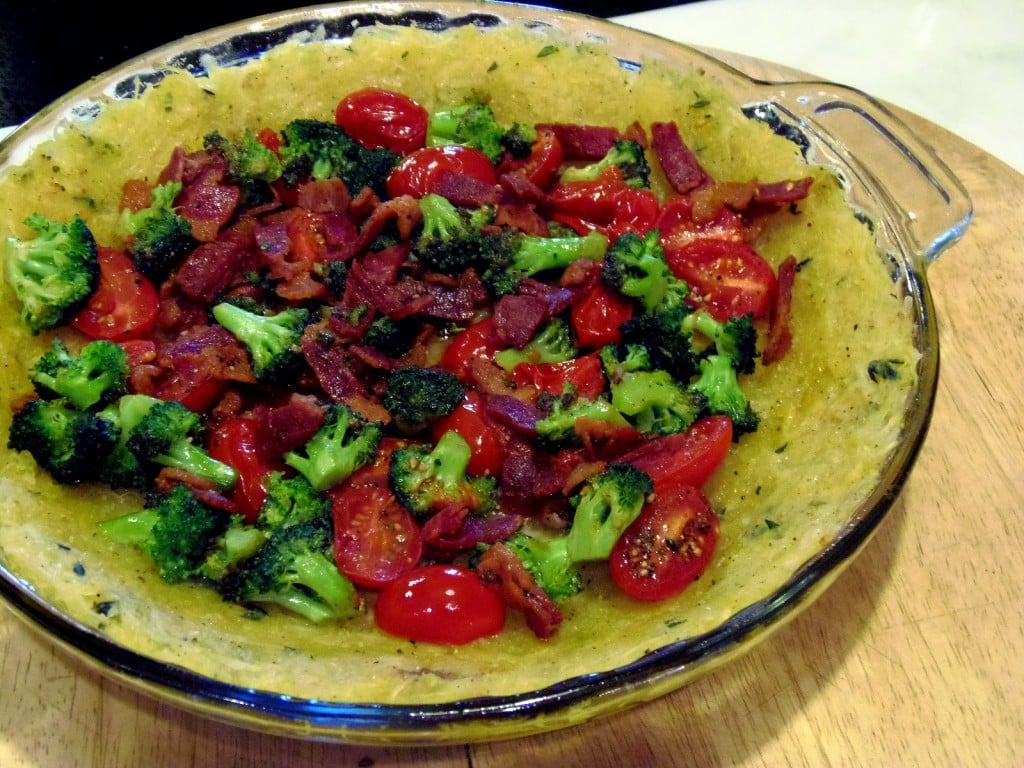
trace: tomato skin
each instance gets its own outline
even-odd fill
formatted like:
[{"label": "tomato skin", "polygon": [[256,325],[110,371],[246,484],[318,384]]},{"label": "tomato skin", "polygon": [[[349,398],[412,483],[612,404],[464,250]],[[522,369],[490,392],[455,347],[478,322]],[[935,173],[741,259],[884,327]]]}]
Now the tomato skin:
[{"label": "tomato skin", "polygon": [[733,437],[733,426],[729,417],[722,415],[712,415],[699,420],[686,431],[661,437],[643,444],[621,456],[618,461],[629,463],[645,472],[652,478],[656,494],[667,493],[680,486],[691,486],[699,488],[708,480],[724,459],[730,449]]},{"label": "tomato skin", "polygon": [[635,600],[654,601],[665,599],[681,592],[703,573],[713,556],[719,536],[719,521],[702,493],[692,486],[679,486],[671,494],[659,495],[644,507],[637,519],[627,528],[613,548],[609,560],[609,567],[612,578],[621,591]]},{"label": "tomato skin", "polygon": [[392,171],[386,182],[387,194],[393,198],[405,195],[419,198],[434,191],[438,179],[446,172],[468,175],[488,184],[497,184],[496,170],[487,156],[481,151],[472,147],[460,145],[444,145],[421,148],[405,156]]},{"label": "tomato skin", "polygon": [[510,171],[524,176],[532,183],[543,189],[547,189],[554,179],[564,161],[564,150],[560,140],[554,130],[548,127],[537,128],[537,136],[531,148],[531,153],[527,158],[520,160],[514,160],[511,164]]},{"label": "tomato skin", "polygon": [[705,308],[716,320],[724,321],[731,317],[752,313],[755,319],[765,314],[772,305],[777,288],[777,280],[771,265],[751,246],[742,241],[703,237],[678,248],[670,248],[665,251],[666,260],[675,276],[687,282],[692,288],[690,296],[696,306]]},{"label": "tomato skin", "polygon": [[71,326],[93,339],[121,341],[142,337],[152,331],[156,324],[159,308],[159,298],[156,290],[150,280],[137,271],[131,258],[124,251],[100,246],[98,250],[100,277],[96,290],[86,306],[71,319]]},{"label": "tomato skin", "polygon": [[593,400],[605,389],[606,381],[602,365],[597,353],[593,353],[561,363],[520,363],[512,370],[511,377],[516,386],[533,386],[543,392],[555,395],[561,395],[568,384],[583,398]]},{"label": "tomato skin", "polygon": [[641,234],[654,227],[659,211],[659,201],[651,190],[634,188],[625,184],[621,173],[616,167],[604,170],[595,180],[565,182],[552,188],[549,197],[550,214],[552,219],[571,227],[579,234],[583,235],[592,230],[600,231],[613,241],[626,232],[630,231]]},{"label": "tomato skin", "polygon": [[429,116],[427,110],[404,94],[373,87],[368,87],[350,93],[338,103],[335,113],[335,121],[349,136],[368,149],[386,149],[401,155],[407,154],[424,146],[426,137]]},{"label": "tomato skin", "polygon": [[385,484],[367,484],[353,485],[345,483],[330,491],[335,531],[335,558],[340,571],[357,585],[368,588],[379,588],[397,579],[416,565],[422,553],[423,545],[420,529],[410,514],[394,497]]},{"label": "tomato skin", "polygon": [[499,633],[503,629],[505,620],[505,605],[499,596],[488,588],[473,570],[452,565],[429,565],[413,569],[385,586],[379,593],[374,612],[375,624],[382,630],[393,635],[415,641],[451,645],[461,645]]},{"label": "tomato skin", "polygon": [[432,433],[435,442],[447,431],[454,430],[467,442],[471,450],[471,457],[467,469],[468,474],[475,476],[487,475],[492,476],[500,475],[504,460],[498,433],[485,417],[483,400],[477,390],[468,390],[464,401],[456,407],[452,413],[434,422]]},{"label": "tomato skin", "polygon": [[254,523],[266,497],[266,478],[269,472],[283,468],[283,463],[273,461],[264,448],[267,442],[261,432],[259,423],[255,418],[241,416],[228,419],[220,423],[211,433],[208,446],[210,456],[223,462],[234,468],[238,474],[238,479],[230,497],[248,523]]},{"label": "tomato skin", "polygon": [[488,316],[456,334],[450,341],[439,362],[440,366],[452,373],[463,383],[471,382],[472,361],[477,358],[492,359],[495,352],[504,347],[496,335],[494,317]]},{"label": "tomato skin", "polygon": [[578,345],[585,349],[598,349],[603,346],[620,342],[622,338],[620,327],[633,317],[634,306],[632,301],[600,281],[584,298],[572,306],[570,313],[570,322]]}]

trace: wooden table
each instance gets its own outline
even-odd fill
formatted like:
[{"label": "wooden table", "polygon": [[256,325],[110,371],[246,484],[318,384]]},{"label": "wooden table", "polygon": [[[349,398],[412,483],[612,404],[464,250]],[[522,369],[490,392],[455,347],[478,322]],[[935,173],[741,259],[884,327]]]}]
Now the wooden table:
[{"label": "wooden table", "polygon": [[742,765],[987,766],[1024,765],[1024,407],[1021,393],[1024,386],[1024,176],[977,148],[920,118],[903,116],[934,147],[969,188],[976,216],[964,240],[929,268],[941,336],[942,372],[931,431],[905,491],[864,552],[817,602],[746,656],[667,697],[624,714],[560,732],[500,743],[415,750],[350,747],[267,736],[208,721],[147,698],[92,672],[32,632],[8,611],[0,611],[0,768],[243,766],[437,766],[444,767]]}]

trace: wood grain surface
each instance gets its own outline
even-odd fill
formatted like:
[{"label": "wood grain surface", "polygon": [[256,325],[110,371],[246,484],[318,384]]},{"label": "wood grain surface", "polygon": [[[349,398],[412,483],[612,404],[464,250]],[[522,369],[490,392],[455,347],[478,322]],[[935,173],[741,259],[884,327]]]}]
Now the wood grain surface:
[{"label": "wood grain surface", "polygon": [[930,432],[905,491],[864,551],[819,600],[748,654],[671,695],[621,714],[563,731],[505,742],[415,750],[354,747],[262,735],[184,713],[104,677],[37,635],[9,610],[0,610],[0,768],[243,766],[330,766],[502,768],[516,766],[922,766],[1024,766],[1024,409],[1021,392],[1024,385],[1024,175],[937,126],[901,112],[913,129],[936,149],[969,189],[976,215],[964,239],[932,265],[927,275],[936,303],[942,359],[938,396]]}]

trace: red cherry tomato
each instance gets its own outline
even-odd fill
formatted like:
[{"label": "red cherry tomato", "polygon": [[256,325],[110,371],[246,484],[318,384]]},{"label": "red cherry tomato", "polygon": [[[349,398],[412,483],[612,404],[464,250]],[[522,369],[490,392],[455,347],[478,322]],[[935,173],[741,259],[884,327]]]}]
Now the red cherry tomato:
[{"label": "red cherry tomato", "polygon": [[686,431],[664,436],[643,444],[620,457],[618,461],[631,464],[647,473],[652,478],[656,494],[667,493],[680,486],[701,487],[721,464],[731,447],[733,432],[732,422],[727,416],[715,415],[699,420]]},{"label": "red cherry tomato", "polygon": [[454,374],[463,384],[471,381],[472,361],[477,358],[491,359],[494,353],[503,347],[495,332],[495,324],[492,317],[488,317],[470,326],[452,337],[439,362],[440,366]]},{"label": "red cherry tomato", "polygon": [[547,188],[554,179],[563,162],[564,156],[563,147],[554,130],[546,127],[542,127],[537,130],[537,136],[532,146],[530,155],[522,160],[513,160],[510,166],[510,171],[524,176],[532,183],[543,189]]},{"label": "red cherry tomato", "polygon": [[505,620],[505,605],[499,596],[488,588],[473,570],[451,565],[429,565],[414,569],[388,584],[381,590],[376,603],[374,615],[376,625],[387,633],[420,642],[454,645],[460,645],[499,633],[503,628]]},{"label": "red cherry tomato", "polygon": [[368,87],[349,94],[340,101],[336,108],[335,121],[351,137],[365,147],[371,149],[383,148],[402,155],[407,154],[424,146],[429,116],[427,110],[410,98],[402,94],[374,87]]},{"label": "red cherry tomato", "polygon": [[363,466],[355,470],[346,481],[344,485],[380,485],[387,487],[391,456],[394,450],[409,445],[411,441],[404,438],[385,436],[380,440],[375,457],[372,463]]},{"label": "red cherry tomato", "polygon": [[267,474],[273,470],[283,468],[283,464],[274,460],[265,449],[267,442],[262,435],[258,421],[250,417],[234,417],[221,422],[211,433],[208,447],[210,456],[234,468],[238,474],[238,479],[232,493],[232,500],[240,512],[250,524],[255,521],[266,497],[265,483]]},{"label": "red cherry tomato", "polygon": [[675,275],[689,284],[691,288],[690,298],[694,305],[705,308],[716,319],[723,321],[731,317],[752,313],[755,318],[765,315],[774,300],[777,282],[772,266],[755,250],[745,242],[713,238],[699,238],[679,248],[668,248],[665,253],[667,262]]},{"label": "red cherry tomato", "polygon": [[643,233],[654,227],[659,211],[659,201],[651,190],[631,187],[625,184],[621,172],[616,168],[608,168],[593,181],[574,181],[556,185],[549,195],[550,218],[573,228],[579,235],[596,229],[613,240],[628,231]]},{"label": "red cherry tomato", "polygon": [[432,428],[435,442],[447,431],[454,430],[467,442],[471,450],[471,457],[467,469],[468,474],[476,476],[485,475],[496,476],[500,474],[503,463],[503,456],[498,433],[485,416],[482,398],[476,390],[468,390],[464,401],[450,414],[436,421]]},{"label": "red cherry tomato", "polygon": [[159,308],[158,294],[152,283],[137,271],[131,258],[124,251],[100,246],[98,250],[100,277],[96,290],[87,304],[70,322],[73,327],[93,339],[120,341],[144,336],[155,327]]},{"label": "red cherry tomato", "polygon": [[564,392],[567,385],[572,388],[583,398],[593,400],[604,390],[606,383],[602,364],[596,353],[559,363],[521,363],[514,368],[511,374],[512,381],[518,386],[533,386],[541,391],[560,396]]},{"label": "red cherry tomato", "polygon": [[620,326],[633,317],[634,307],[632,301],[610,288],[602,281],[580,301],[573,305],[570,311],[570,320],[578,346],[585,349],[597,349],[608,344],[618,343],[622,339]]},{"label": "red cherry tomato", "polygon": [[488,157],[481,150],[461,145],[445,145],[421,148],[407,155],[401,160],[388,177],[386,185],[388,195],[393,198],[408,195],[419,198],[434,191],[438,178],[448,172],[467,175],[489,184],[495,184],[497,180],[495,169]]},{"label": "red cherry tomato", "polygon": [[698,223],[694,221],[694,202],[688,197],[674,196],[664,203],[658,216],[655,226],[659,231],[661,245],[666,251],[681,248],[700,238],[711,238],[741,241],[747,237],[747,228],[739,214],[724,206],[709,220]]},{"label": "red cherry tomato", "polygon": [[691,486],[680,486],[671,494],[659,495],[644,507],[637,519],[627,528],[613,548],[609,560],[610,573],[618,588],[634,599],[648,601],[662,600],[677,594],[688,586],[704,572],[713,555],[719,536],[719,520],[701,492]]},{"label": "red cherry tomato", "polygon": [[360,587],[377,588],[391,582],[414,567],[421,557],[423,545],[419,528],[409,513],[395,498],[385,484],[352,485],[345,483],[331,491],[335,531],[335,557],[339,570]]}]

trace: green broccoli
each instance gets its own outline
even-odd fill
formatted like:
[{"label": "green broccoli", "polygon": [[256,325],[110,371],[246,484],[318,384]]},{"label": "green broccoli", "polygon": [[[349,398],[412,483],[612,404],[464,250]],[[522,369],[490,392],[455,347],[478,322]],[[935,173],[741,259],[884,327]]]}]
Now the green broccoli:
[{"label": "green broccoli", "polygon": [[601,159],[584,166],[566,168],[561,175],[561,182],[588,181],[596,180],[607,168],[616,167],[621,171],[625,183],[629,186],[637,188],[649,188],[651,169],[643,147],[638,141],[630,139],[616,139],[611,147]]},{"label": "green broccoli", "polygon": [[99,280],[96,242],[90,229],[77,214],[68,222],[57,222],[35,213],[24,221],[36,234],[24,239],[10,237],[6,239],[4,264],[6,279],[20,305],[20,321],[33,336],[45,329],[51,329],[68,321],[90,298]]},{"label": "green broccoli", "polygon": [[662,370],[625,372],[611,383],[611,401],[613,406],[636,426],[639,431],[645,434],[665,435],[686,430],[702,415],[705,407],[705,398],[697,391],[680,385],[668,372]]},{"label": "green broccoli", "polygon": [[456,144],[473,147],[480,150],[495,164],[499,161],[507,149],[513,156],[522,157],[528,155],[536,136],[535,129],[518,124],[505,128],[498,123],[491,107],[487,103],[473,102],[436,111],[429,116],[427,131],[427,146],[438,146]]},{"label": "green broccoli", "polygon": [[552,398],[550,404],[550,411],[535,424],[535,431],[543,445],[558,446],[578,443],[580,439],[575,427],[580,419],[599,421],[614,427],[628,428],[632,425],[606,398],[601,397],[591,400],[580,398],[571,393],[560,397]]},{"label": "green broccoli", "polygon": [[422,323],[414,316],[396,319],[380,316],[373,320],[362,339],[362,343],[379,351],[393,358],[399,358],[406,354],[412,347],[422,327]]},{"label": "green broccoli", "polygon": [[398,155],[386,149],[367,149],[346,134],[341,127],[332,122],[313,119],[296,119],[286,125],[281,134],[283,141],[280,151],[283,166],[282,177],[288,185],[294,186],[308,178],[323,179],[334,177],[341,178],[353,196],[369,186],[380,197],[386,196],[386,179],[399,160]]},{"label": "green broccoli", "polygon": [[138,270],[152,280],[158,282],[166,278],[175,264],[199,244],[192,236],[191,224],[175,211],[174,201],[182,189],[182,182],[168,182],[155,186],[151,191],[151,202],[149,206],[136,212],[122,211],[120,225],[123,232],[129,236],[128,249]]},{"label": "green broccoli", "polygon": [[629,464],[611,464],[600,473],[590,476],[578,492],[569,500],[574,508],[573,520],[567,536],[566,547],[569,559],[573,562],[581,562],[607,559],[613,547],[623,532],[639,515],[648,497],[653,491],[653,482],[648,474]]},{"label": "green broccoli", "polygon": [[516,230],[506,230],[502,236],[492,239],[491,244],[493,248],[488,258],[488,264],[482,276],[485,283],[493,293],[498,296],[514,293],[519,284],[525,279],[552,270],[564,269],[576,260],[583,259],[602,261],[608,248],[607,238],[596,229],[583,236],[571,235],[551,237],[528,235]]},{"label": "green broccoli", "polygon": [[455,431],[451,430],[443,434],[435,445],[423,444],[410,445],[393,451],[389,469],[389,485],[397,500],[421,521],[444,506],[453,505],[480,512],[490,512],[497,504],[497,484],[493,477],[470,477],[466,474],[471,455],[470,445]]},{"label": "green broccoli", "polygon": [[741,388],[738,380],[737,373],[730,358],[721,354],[712,354],[700,360],[699,367],[699,376],[690,384],[690,388],[704,397],[706,414],[723,414],[729,416],[733,423],[733,434],[735,439],[746,433],[756,431],[759,425],[759,417]]},{"label": "green broccoli", "polygon": [[242,604],[273,605],[317,623],[344,620],[355,615],[359,608],[359,598],[352,583],[339,571],[333,559],[333,534],[330,526],[319,522],[310,521],[275,529],[257,552],[240,563],[218,582],[218,590],[226,600]]},{"label": "green broccoli", "polygon": [[713,343],[716,353],[729,359],[731,366],[740,374],[748,374],[754,371],[757,359],[760,354],[757,349],[757,331],[753,323],[753,314],[748,314],[731,317],[724,321],[718,321],[705,310],[701,309],[688,315],[683,322],[683,330],[691,334],[696,331],[704,335]]},{"label": "green broccoli", "polygon": [[162,579],[171,583],[178,583],[200,575],[211,547],[216,546],[217,539],[230,525],[231,516],[225,512],[202,503],[182,484],[178,484],[144,509],[101,522],[98,530],[115,542],[137,546],[155,563]]},{"label": "green broccoli", "polygon": [[414,434],[423,430],[435,420],[451,413],[465,399],[465,390],[454,374],[441,369],[409,366],[392,372],[381,394],[380,401],[384,408],[389,412],[396,427],[406,434]]},{"label": "green broccoli", "polygon": [[625,373],[654,370],[651,359],[650,351],[645,346],[634,343],[605,344],[599,351],[599,355],[603,369],[609,381],[613,384]]},{"label": "green broccoli", "polygon": [[229,524],[226,529],[215,538],[209,547],[207,556],[198,570],[198,575],[213,582],[222,581],[227,575],[235,570],[245,561],[255,555],[268,539],[268,534],[263,530],[245,522],[243,515],[231,515]]},{"label": "green broccoli", "polygon": [[267,531],[282,527],[317,520],[325,520],[331,514],[330,498],[319,491],[302,475],[290,477],[279,471],[273,471],[266,478],[266,495],[256,521],[257,527]]},{"label": "green broccoli", "polygon": [[511,371],[522,362],[541,363],[551,363],[564,362],[575,358],[578,352],[573,341],[568,323],[559,316],[549,320],[529,342],[521,349],[512,348],[498,351],[494,356],[494,361],[506,371]]},{"label": "green broccoli", "polygon": [[120,345],[104,340],[95,340],[85,345],[78,354],[72,354],[61,339],[54,338],[51,349],[42,355],[30,369],[29,376],[39,396],[47,399],[66,398],[75,408],[86,410],[96,405],[104,405],[124,394],[128,372],[127,356],[125,351]]},{"label": "green broccoli", "polygon": [[682,303],[689,292],[689,287],[672,273],[665,259],[664,251],[659,240],[659,232],[655,229],[641,235],[634,232],[627,232],[617,238],[608,249],[602,271],[602,277],[608,285],[622,294],[639,302],[647,313],[668,310]]},{"label": "green broccoli", "polygon": [[206,135],[203,142],[206,149],[221,152],[227,164],[228,178],[239,185],[246,205],[255,205],[272,200],[271,184],[281,177],[283,170],[283,164],[276,153],[260,141],[251,130],[246,129],[237,141],[230,140],[218,132],[214,131]]},{"label": "green broccoli", "polygon": [[697,359],[691,343],[691,336],[681,329],[689,310],[682,302],[667,307],[663,306],[657,311],[650,313],[646,312],[637,314],[620,326],[622,342],[628,346],[640,347],[646,350],[652,368],[666,370],[680,382],[688,382],[697,370]]},{"label": "green broccoli", "polygon": [[416,259],[430,270],[451,275],[458,275],[468,268],[484,261],[491,247],[493,237],[483,233],[481,228],[493,221],[494,211],[489,207],[470,209],[460,209],[443,196],[429,192],[417,201],[423,217],[420,233],[412,242],[412,252]]},{"label": "green broccoli", "polygon": [[555,602],[560,603],[583,590],[582,581],[578,565],[570,559],[568,552],[568,539],[566,535],[541,537],[521,529],[504,542],[521,561],[540,588]]},{"label": "green broccoli", "polygon": [[303,361],[301,342],[303,334],[310,321],[310,311],[300,307],[290,307],[274,314],[262,314],[254,309],[247,309],[230,302],[220,302],[211,309],[214,319],[235,336],[249,350],[254,375],[259,383],[278,383],[291,380],[297,368]]},{"label": "green broccoli", "polygon": [[324,422],[315,434],[301,447],[283,454],[285,463],[300,472],[316,491],[323,491],[343,481],[357,469],[373,460],[382,434],[382,426],[376,422],[368,422],[360,418],[348,407],[339,403],[332,403],[328,408]]},{"label": "green broccoli", "polygon": [[64,484],[76,484],[95,479],[96,467],[117,443],[118,433],[114,426],[94,412],[77,409],[64,399],[47,400],[33,399],[13,413],[8,438],[8,449],[28,452],[40,467],[46,471],[58,482]]},{"label": "green broccoli", "polygon": [[[150,464],[178,468],[209,482],[222,491],[231,490],[237,479],[237,472],[230,466],[211,457],[197,440],[201,439],[203,430],[200,416],[177,401],[166,401],[143,394],[127,394],[101,412],[101,416],[115,425],[121,432],[121,440],[128,453],[135,457],[145,471]],[[130,475],[132,466],[126,454],[120,456],[114,455],[121,461],[128,461],[119,468]],[[109,473],[110,469],[105,467],[104,472]]]}]

